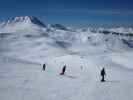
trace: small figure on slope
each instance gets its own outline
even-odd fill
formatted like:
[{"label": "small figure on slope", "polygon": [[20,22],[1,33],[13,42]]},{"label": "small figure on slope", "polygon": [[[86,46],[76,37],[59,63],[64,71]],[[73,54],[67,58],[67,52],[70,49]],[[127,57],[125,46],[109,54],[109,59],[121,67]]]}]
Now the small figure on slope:
[{"label": "small figure on slope", "polygon": [[66,65],[65,64],[63,68],[62,69],[62,73],[61,71],[60,75],[64,75],[66,70]]},{"label": "small figure on slope", "polygon": [[46,64],[43,64],[43,70],[44,72],[46,68]]},{"label": "small figure on slope", "polygon": [[105,77],[106,73],[104,67],[101,71],[101,75],[102,77],[101,82],[105,82]]}]

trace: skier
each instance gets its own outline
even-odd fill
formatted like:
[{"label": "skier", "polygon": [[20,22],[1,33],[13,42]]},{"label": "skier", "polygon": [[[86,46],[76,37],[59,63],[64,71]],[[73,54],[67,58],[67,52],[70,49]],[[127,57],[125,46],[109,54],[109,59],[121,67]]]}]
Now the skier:
[{"label": "skier", "polygon": [[65,64],[63,68],[62,69],[62,73],[61,71],[60,75],[64,75],[64,74],[66,70],[66,66]]},{"label": "skier", "polygon": [[46,68],[46,64],[43,64],[43,70],[44,72]]},{"label": "skier", "polygon": [[104,67],[101,71],[101,75],[102,77],[101,82],[105,82],[105,77],[106,74],[105,71]]}]

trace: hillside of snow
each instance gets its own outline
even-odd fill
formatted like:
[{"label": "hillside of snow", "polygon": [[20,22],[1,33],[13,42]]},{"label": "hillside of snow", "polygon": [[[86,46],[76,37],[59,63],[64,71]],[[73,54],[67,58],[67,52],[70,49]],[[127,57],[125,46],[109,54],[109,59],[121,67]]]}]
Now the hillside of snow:
[{"label": "hillside of snow", "polygon": [[[52,24],[46,25],[35,17],[25,16],[16,17],[3,22],[0,25],[0,89],[0,99],[3,100],[132,100],[133,96],[133,77],[133,61],[132,63],[133,55],[133,29],[121,27],[117,28],[79,28],[75,29],[58,24]],[[99,81],[101,80],[100,71],[104,67],[107,75],[105,76],[106,82],[102,83]],[[66,72],[64,76],[59,75],[61,70],[64,65],[66,65]],[[46,71],[42,71],[42,66],[45,62],[46,66]]]}]

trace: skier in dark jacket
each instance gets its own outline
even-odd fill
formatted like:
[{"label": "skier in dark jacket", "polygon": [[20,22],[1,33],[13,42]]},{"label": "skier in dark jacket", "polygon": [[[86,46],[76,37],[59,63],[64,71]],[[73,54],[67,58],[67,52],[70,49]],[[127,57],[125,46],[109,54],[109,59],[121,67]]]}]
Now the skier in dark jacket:
[{"label": "skier in dark jacket", "polygon": [[104,67],[101,71],[101,75],[102,77],[101,82],[105,82],[105,77],[106,73]]},{"label": "skier in dark jacket", "polygon": [[46,64],[43,64],[43,70],[44,72],[46,68]]},{"label": "skier in dark jacket", "polygon": [[62,73],[61,71],[60,75],[64,75],[64,74],[66,70],[66,66],[65,64],[63,68],[62,69]]}]

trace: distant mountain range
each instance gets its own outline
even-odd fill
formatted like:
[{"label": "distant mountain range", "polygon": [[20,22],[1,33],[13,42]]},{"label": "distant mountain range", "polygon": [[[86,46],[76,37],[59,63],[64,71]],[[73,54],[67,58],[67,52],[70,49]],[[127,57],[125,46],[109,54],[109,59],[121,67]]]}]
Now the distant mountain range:
[{"label": "distant mountain range", "polygon": [[[47,25],[45,24],[36,17],[32,16],[19,16],[21,17],[16,17],[10,18],[7,20],[0,23],[0,33],[5,33],[20,32],[45,32],[47,29],[47,31],[52,30],[58,30],[71,31],[75,29],[70,29],[67,27],[63,25],[59,24],[49,24]],[[110,29],[100,28],[94,29],[86,28],[84,29],[85,28],[78,29],[76,30],[88,31],[88,30],[89,29],[89,31],[93,31],[93,32],[96,31],[101,33],[102,31],[104,34],[109,33],[116,33],[133,34],[133,28],[118,27],[116,28],[108,28]]]},{"label": "distant mountain range", "polygon": [[[42,45],[47,45],[53,48],[53,47],[58,48],[68,49],[72,49],[72,50],[76,48],[77,50],[75,51],[88,51],[91,47],[95,47],[106,50],[113,50],[132,49],[133,47],[133,28],[118,27],[116,28],[94,28],[90,27],[86,28],[77,28],[67,27],[63,25],[59,24],[45,24],[37,18],[32,16],[23,16],[19,17],[15,17],[1,23],[0,24],[0,38],[4,38],[5,39],[8,37],[9,40],[15,39],[13,38],[17,38],[16,42],[17,40],[17,42],[23,41],[24,43],[22,44],[26,45],[24,41],[25,41],[25,37],[29,42],[29,38],[31,39],[39,39],[43,38],[41,41],[42,41]],[[15,33],[10,35],[9,36],[10,33]],[[21,40],[19,41],[18,40],[19,38]],[[36,45],[36,41],[34,40],[35,42]],[[45,40],[42,40],[44,39],[45,37]],[[23,37],[24,39],[21,38]]]}]

